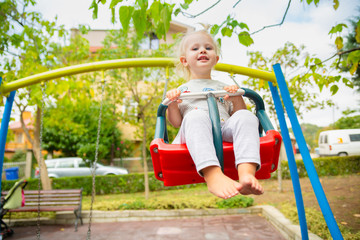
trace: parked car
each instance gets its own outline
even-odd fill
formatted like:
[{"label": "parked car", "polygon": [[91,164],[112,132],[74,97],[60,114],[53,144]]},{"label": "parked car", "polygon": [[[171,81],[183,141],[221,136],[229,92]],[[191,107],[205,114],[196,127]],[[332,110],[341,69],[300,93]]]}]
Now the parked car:
[{"label": "parked car", "polygon": [[[86,165],[82,158],[74,157],[67,158],[57,158],[53,159],[45,160],[45,163],[47,167],[48,175],[51,178],[65,177],[72,176],[88,176],[92,175],[92,168]],[[117,175],[128,174],[128,170],[124,168],[109,166],[105,166],[101,164],[97,163],[96,166],[96,175]],[[35,177],[39,177],[39,170],[37,169],[35,173]]]},{"label": "parked car", "polygon": [[[296,142],[294,147],[295,149],[295,153],[300,153],[300,150],[297,143]],[[306,143],[309,153],[311,151],[311,147],[307,144]]]},{"label": "parked car", "polygon": [[319,156],[334,156],[336,155],[341,156],[360,155],[360,129],[342,129],[340,130],[330,130],[321,132],[319,136]]}]

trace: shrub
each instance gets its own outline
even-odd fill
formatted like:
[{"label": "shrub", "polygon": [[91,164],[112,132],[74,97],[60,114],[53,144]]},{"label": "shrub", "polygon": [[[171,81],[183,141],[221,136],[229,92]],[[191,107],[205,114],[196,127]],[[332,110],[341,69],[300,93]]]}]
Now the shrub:
[{"label": "shrub", "polygon": [[[356,156],[338,157],[329,157],[313,158],[313,162],[317,172],[318,176],[327,176],[346,175],[358,173],[360,172],[360,156]],[[308,177],[308,175],[303,160],[296,160],[297,170],[300,178],[304,177]],[[281,161],[282,175],[282,179],[291,179],[288,163],[287,161]],[[272,178],[277,178],[277,174],[275,171],[272,175]]]},{"label": "shrub", "polygon": [[217,207],[221,209],[238,208],[245,208],[253,205],[254,199],[252,198],[241,195],[238,195],[238,196],[216,202]]},{"label": "shrub", "polygon": [[22,150],[17,150],[11,158],[10,161],[13,162],[24,162],[26,159],[26,151]]},{"label": "shrub", "polygon": [[[144,192],[144,174],[134,173],[132,174],[121,175],[117,175],[95,176],[95,183],[96,195],[97,195],[127,193]],[[83,195],[91,195],[92,191],[92,176],[79,176],[77,177],[67,177],[57,178],[51,179],[53,189],[76,189],[83,188]],[[165,187],[162,182],[156,179],[153,173],[149,173],[149,181],[150,191],[164,190],[171,189],[175,189],[192,188],[198,186],[194,184],[171,187]],[[26,188],[28,190],[38,190],[38,179],[28,179],[28,184]],[[2,181],[2,190],[8,190],[14,185],[17,180]]]}]

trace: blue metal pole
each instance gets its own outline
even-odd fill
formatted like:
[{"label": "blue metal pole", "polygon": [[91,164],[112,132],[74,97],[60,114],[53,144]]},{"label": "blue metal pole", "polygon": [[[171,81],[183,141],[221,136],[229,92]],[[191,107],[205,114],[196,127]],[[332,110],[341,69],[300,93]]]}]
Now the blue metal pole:
[{"label": "blue metal pole", "polygon": [[272,83],[268,81],[272,95],[275,106],[276,111],[279,121],[281,130],[281,134],[283,139],[284,144],[288,160],[288,163],[293,186],[296,203],[301,233],[303,240],[309,240],[306,218],[302,194],[297,167],[292,146],[290,137],[287,125],[285,120],[285,116],[279,94],[276,87],[274,87]]},{"label": "blue metal pole", "polygon": [[277,81],[286,110],[288,115],[291,122],[292,128],[302,156],[304,163],[306,169],[311,183],[318,202],[321,210],[330,232],[333,238],[338,240],[343,239],[342,235],[336,222],[319,179],[308,149],[295,111],[286,82],[281,69],[280,64],[275,64],[273,67]]},{"label": "blue metal pole", "polygon": [[[12,91],[14,92],[11,92],[6,102],[2,120],[1,124],[0,135],[0,169],[1,175],[2,177],[3,166],[5,150],[5,147],[8,129],[12,107],[16,91]],[[0,191],[1,193],[1,188],[2,182],[0,178]],[[2,80],[0,76],[0,85]]]}]

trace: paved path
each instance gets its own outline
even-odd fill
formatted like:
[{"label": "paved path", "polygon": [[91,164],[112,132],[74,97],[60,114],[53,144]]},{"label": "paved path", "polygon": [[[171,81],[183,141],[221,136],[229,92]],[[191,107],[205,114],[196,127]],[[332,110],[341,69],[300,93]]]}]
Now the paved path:
[{"label": "paved path", "polygon": [[[264,218],[258,215],[250,214],[243,214],[239,215],[205,217],[197,218],[182,218],[167,220],[135,221],[127,222],[93,223],[91,227],[91,240],[116,240],[120,239],[125,240],[161,240],[165,239],[178,240],[239,240],[284,240],[285,238]],[[46,240],[70,240],[87,239],[88,223],[78,227],[78,232],[74,232],[74,225],[45,225],[41,226],[41,239]],[[28,226],[26,227],[12,227],[15,233],[12,237],[6,239],[26,240],[36,239],[36,226]]]}]

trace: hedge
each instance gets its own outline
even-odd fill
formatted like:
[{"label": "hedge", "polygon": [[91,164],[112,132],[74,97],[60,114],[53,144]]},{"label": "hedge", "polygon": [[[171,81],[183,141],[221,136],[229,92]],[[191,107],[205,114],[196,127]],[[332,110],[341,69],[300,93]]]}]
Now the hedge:
[{"label": "hedge", "polygon": [[[96,176],[96,195],[142,192],[144,191],[144,178],[143,174],[135,173],[136,174],[118,175]],[[355,174],[360,172],[360,156],[352,156],[348,157],[325,157],[312,159],[319,176],[329,176]],[[52,179],[52,189],[78,189],[82,187],[84,195],[91,195],[92,189],[92,176],[84,176],[80,177],[65,177]],[[190,188],[198,186],[194,184],[174,187],[164,187],[162,182],[156,179],[153,173],[149,173],[149,183],[150,191],[154,191],[170,189]],[[307,173],[302,159],[296,161],[299,177],[307,177]],[[289,167],[287,161],[281,162],[282,168],[282,173],[283,179],[290,179]],[[25,188],[29,190],[34,190],[38,189],[38,179],[28,179],[28,186]],[[2,181],[2,190],[8,190],[15,184],[16,180],[9,180],[7,181]],[[277,178],[277,173],[275,172],[272,177]]]},{"label": "hedge", "polygon": [[[95,183],[96,195],[110,194],[129,193],[141,192],[145,191],[144,186],[144,174],[136,173],[131,174],[121,175],[115,175],[95,176]],[[83,195],[91,195],[92,189],[92,176],[79,176],[77,177],[67,177],[55,178],[51,179],[52,183],[52,189],[76,189],[83,188]],[[169,187],[165,187],[162,182],[156,179],[153,173],[149,173],[149,185],[150,191],[154,191],[171,189],[190,188],[197,186],[194,184],[181,186]],[[27,190],[38,190],[38,179],[28,179],[28,184],[26,187]],[[2,190],[8,190],[14,185],[17,180],[9,180],[7,181],[2,181]]]},{"label": "hedge", "polygon": [[[355,174],[360,172],[360,156],[356,156],[338,157],[329,157],[313,158],[313,162],[317,172],[318,176],[329,176],[344,175]],[[297,170],[300,178],[307,177],[308,176],[303,160],[296,160]],[[283,179],[290,179],[290,173],[288,163],[286,160],[281,163],[282,171],[282,175]],[[277,177],[277,174],[275,171],[272,175],[273,179]]]}]

